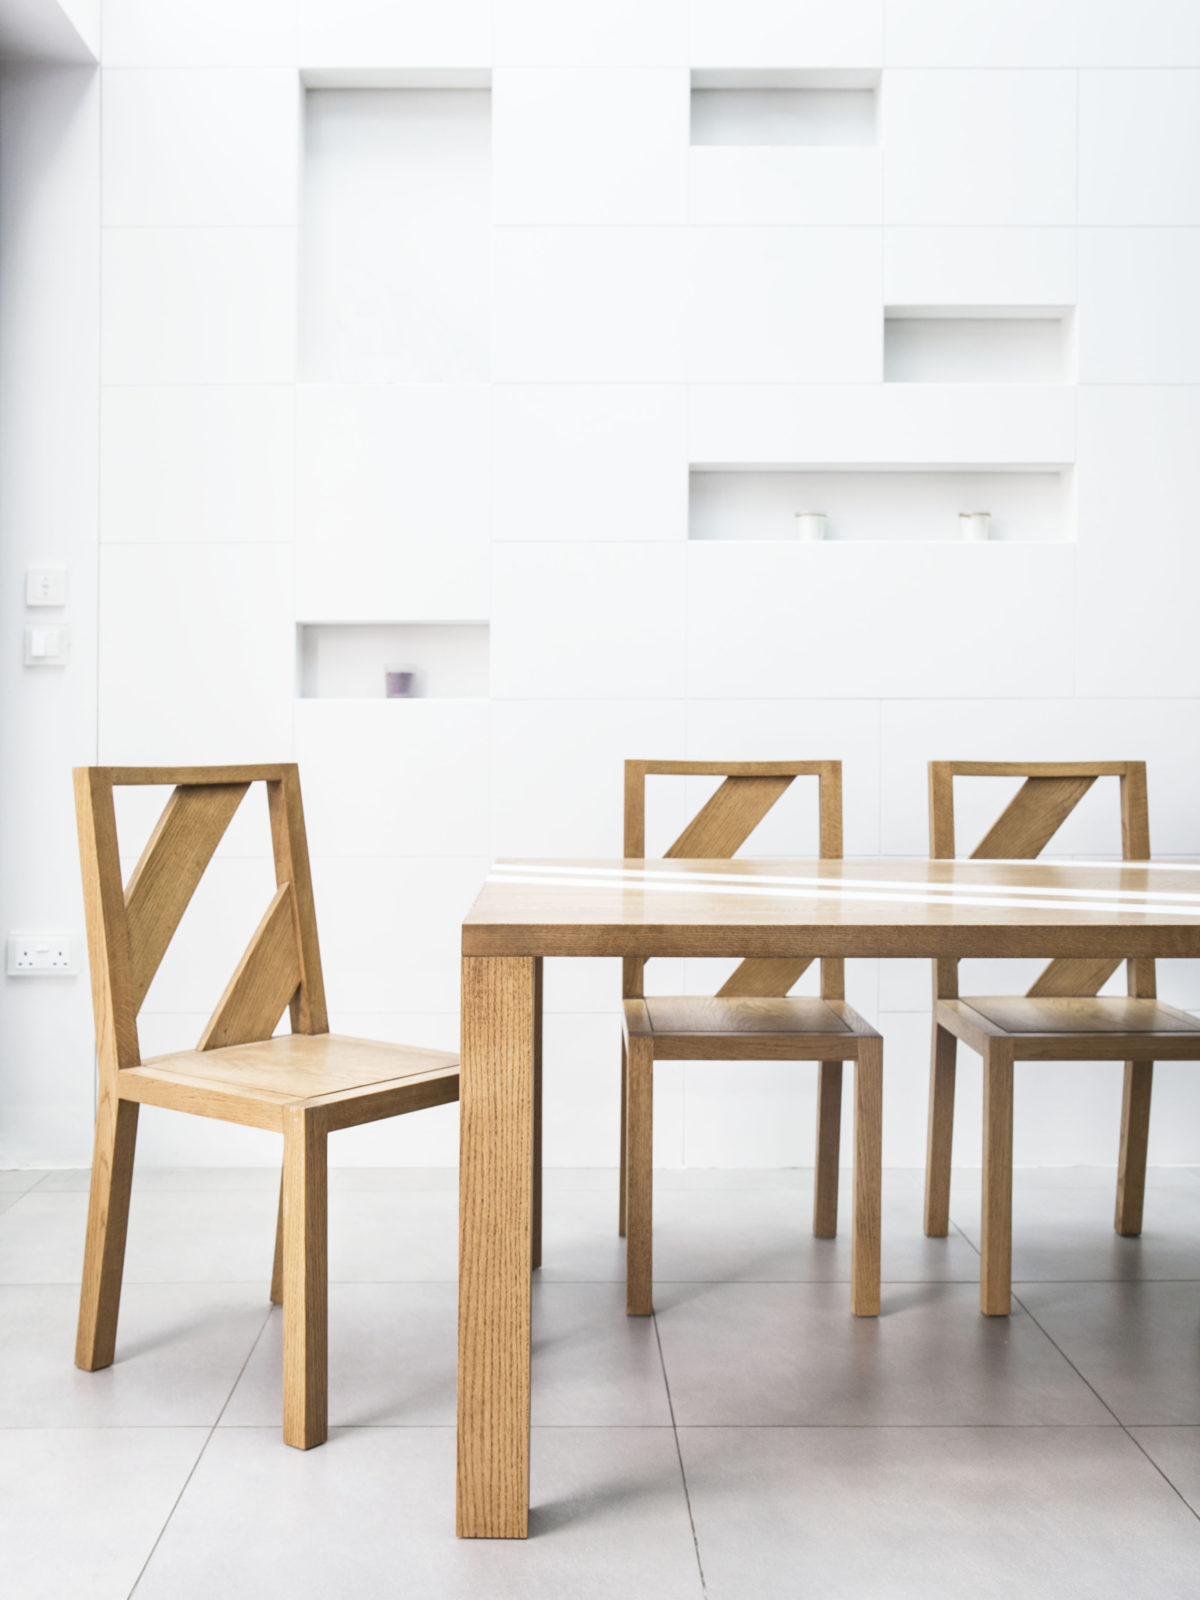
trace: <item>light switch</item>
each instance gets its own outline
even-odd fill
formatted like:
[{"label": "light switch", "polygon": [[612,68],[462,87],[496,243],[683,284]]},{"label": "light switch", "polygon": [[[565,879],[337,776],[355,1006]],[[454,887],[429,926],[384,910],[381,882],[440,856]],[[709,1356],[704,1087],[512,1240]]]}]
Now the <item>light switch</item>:
[{"label": "light switch", "polygon": [[28,567],[26,571],[26,606],[31,608],[38,607],[64,607],[67,599],[67,569],[64,564]]},{"label": "light switch", "polygon": [[66,664],[69,652],[70,630],[66,625],[46,626],[30,625],[24,629],[25,650],[24,657],[26,666],[57,666]]}]

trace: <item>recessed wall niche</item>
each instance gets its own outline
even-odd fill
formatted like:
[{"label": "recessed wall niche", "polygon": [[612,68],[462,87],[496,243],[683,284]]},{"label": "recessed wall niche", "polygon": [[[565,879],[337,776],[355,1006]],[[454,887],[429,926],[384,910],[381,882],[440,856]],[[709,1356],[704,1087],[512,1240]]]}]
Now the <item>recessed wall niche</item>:
[{"label": "recessed wall niche", "polygon": [[885,309],[884,340],[884,377],[889,382],[1008,383],[1062,383],[1071,380],[1074,366],[1073,311],[1068,307],[892,306]]},{"label": "recessed wall niche", "polygon": [[691,74],[691,144],[696,145],[739,146],[870,146],[878,143],[877,93],[879,72],[844,70],[762,70],[700,69]]},{"label": "recessed wall niche", "polygon": [[489,627],[481,622],[358,624],[309,622],[298,625],[298,690],[301,698],[370,699],[486,699],[489,688]]},{"label": "recessed wall niche", "polygon": [[453,382],[486,379],[489,372],[490,184],[490,92],[486,73],[306,74],[301,262],[300,377],[317,381]]},{"label": "recessed wall niche", "polygon": [[894,467],[781,468],[776,470],[692,469],[689,478],[689,538],[700,540],[788,540],[803,536],[797,513],[824,513],[826,542],[881,541],[960,542],[959,513],[990,512],[989,539],[998,542],[1061,542],[1073,538],[1073,473],[1068,464],[1056,466]]}]

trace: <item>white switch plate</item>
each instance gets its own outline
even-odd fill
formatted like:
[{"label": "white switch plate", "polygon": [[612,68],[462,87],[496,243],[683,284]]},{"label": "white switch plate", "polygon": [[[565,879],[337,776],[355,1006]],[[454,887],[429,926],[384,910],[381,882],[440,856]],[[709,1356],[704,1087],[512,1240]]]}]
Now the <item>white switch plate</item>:
[{"label": "white switch plate", "polygon": [[64,564],[30,566],[26,571],[26,606],[31,608],[40,607],[64,607],[67,600],[67,569]]},{"label": "white switch plate", "polygon": [[24,660],[26,666],[58,666],[65,665],[69,657],[70,631],[64,624],[50,625],[27,625],[24,631]]},{"label": "white switch plate", "polygon": [[7,971],[9,976],[56,976],[73,975],[78,972],[77,942],[72,934],[9,934],[7,941]]}]

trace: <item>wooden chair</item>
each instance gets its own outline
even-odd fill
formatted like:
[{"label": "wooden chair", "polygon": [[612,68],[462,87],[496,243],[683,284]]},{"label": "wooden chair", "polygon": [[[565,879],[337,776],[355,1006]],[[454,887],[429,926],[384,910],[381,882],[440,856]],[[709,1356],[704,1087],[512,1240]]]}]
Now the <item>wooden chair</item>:
[{"label": "wooden chair", "polygon": [[[844,960],[821,960],[821,999],[787,997],[810,963],[810,959],[744,959],[713,998],[644,996],[644,959],[625,959],[623,966],[622,1127],[619,1230],[627,1236],[627,1313],[640,1316],[652,1313],[652,1125],[654,1060],[802,1060],[820,1062],[813,1232],[819,1238],[836,1236],[842,1063],[855,1060],[855,1176],[851,1301],[854,1314],[873,1317],[879,1312],[882,1077],[882,1039],[844,1000]],[[841,763],[836,761],[727,763],[678,761],[626,761],[624,857],[645,856],[645,781],[648,775],[721,776],[722,784],[665,853],[666,858],[731,858],[797,776],[819,779],[820,856],[836,860],[842,853]]]},{"label": "wooden chair", "polygon": [[[321,1444],[327,1435],[326,1146],[331,1131],[458,1099],[458,1057],[440,1052],[339,1037],[329,1034],[298,773],[295,765],[175,769],[76,768],[75,787],[99,1063],[99,1099],[75,1363],[87,1371],[107,1367],[114,1355],[139,1104],[144,1103],[283,1132],[284,1153],[271,1299],[284,1307],[284,1440],[302,1450]],[[250,784],[266,783],[277,890],[195,1049],[141,1061],[136,1018],[156,971],[207,865]],[[122,887],[113,788],[128,785],[174,785],[173,791],[129,881]],[[290,1009],[292,1032],[272,1037],[283,1012]]]},{"label": "wooden chair", "polygon": [[[1099,998],[1099,991],[1121,965],[1119,958],[1054,958],[1023,997],[959,997],[957,960],[934,962],[934,1011],[924,1231],[942,1237],[948,1230],[957,1041],[961,1039],[983,1058],[984,1098],[981,1307],[988,1316],[1010,1312],[1013,1067],[1015,1060],[1125,1060],[1115,1227],[1122,1236],[1141,1234],[1153,1065],[1155,1059],[1200,1059],[1200,1025],[1192,1015],[1156,1000],[1155,962],[1144,958],[1127,961],[1127,997]],[[1116,777],[1120,784],[1123,859],[1142,862],[1150,858],[1145,762],[1041,763],[931,761],[929,766],[932,857],[955,857],[953,782],[956,777],[993,776],[1024,778],[1022,787],[971,854],[973,859],[1036,858],[1098,777]]]}]

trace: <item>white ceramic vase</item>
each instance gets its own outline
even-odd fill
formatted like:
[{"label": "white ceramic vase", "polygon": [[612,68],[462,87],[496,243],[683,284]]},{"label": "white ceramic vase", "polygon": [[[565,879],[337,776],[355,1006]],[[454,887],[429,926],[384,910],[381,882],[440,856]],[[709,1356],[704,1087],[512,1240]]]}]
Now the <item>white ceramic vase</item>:
[{"label": "white ceramic vase", "polygon": [[990,513],[984,512],[961,512],[959,516],[960,537],[964,540],[973,542],[986,541],[989,537]]},{"label": "white ceramic vase", "polygon": [[796,539],[805,542],[823,540],[826,536],[826,514],[821,512],[796,512],[794,519]]}]

